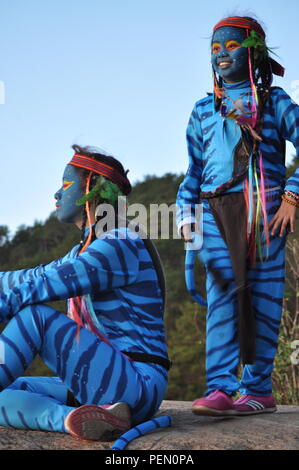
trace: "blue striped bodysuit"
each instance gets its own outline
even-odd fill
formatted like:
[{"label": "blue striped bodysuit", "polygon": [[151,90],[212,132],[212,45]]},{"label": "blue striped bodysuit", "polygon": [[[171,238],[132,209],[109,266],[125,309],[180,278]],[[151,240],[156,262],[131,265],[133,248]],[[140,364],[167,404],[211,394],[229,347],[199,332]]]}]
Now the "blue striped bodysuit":
[{"label": "blue striped bodysuit", "polygon": [[[163,319],[164,305],[156,271],[151,257],[142,240],[128,228],[119,228],[102,234],[82,253],[78,255],[79,246],[75,246],[64,258],[30,269],[0,273],[0,321],[8,323],[0,338],[3,354],[0,366],[0,425],[23,429],[38,429],[65,432],[64,419],[73,408],[66,403],[69,390],[81,404],[110,404],[122,401],[128,403],[131,409],[133,424],[137,424],[154,415],[163,399],[167,383],[167,372],[163,365],[133,361],[124,353],[144,353],[167,358]],[[103,340],[85,327],[81,328],[78,342],[76,339],[77,325],[71,318],[44,303],[52,301],[71,298],[79,296],[89,296],[100,327]],[[54,373],[57,377],[20,377],[37,354]]]},{"label": "blue striped bodysuit", "polygon": [[[235,282],[228,248],[219,230],[208,200],[203,199],[203,248],[208,255],[209,262],[206,266],[206,285],[208,306],[206,328],[206,352],[207,394],[218,389],[232,395],[239,390],[242,394],[253,395],[270,395],[272,390],[271,376],[275,354],[277,349],[284,291],[285,273],[285,249],[286,235],[281,238],[277,234],[269,238],[271,242],[267,259],[263,262],[258,258],[255,266],[249,269],[248,276],[256,322],[256,362],[244,366],[241,380],[236,379],[240,355],[237,333]],[[240,138],[240,129],[235,121],[228,119],[224,120],[215,109],[213,94],[196,102],[187,129],[187,139],[189,158],[189,168],[177,194],[177,222],[179,230],[184,224],[195,222],[195,205],[200,202],[200,193],[212,191],[227,181],[231,179],[233,170],[233,151]],[[292,141],[299,158],[299,107],[287,94],[283,89],[274,87],[264,108],[262,138],[260,145],[268,190],[266,199],[268,223],[280,207],[280,196],[285,188],[299,194],[299,167],[286,182],[285,149],[285,140]],[[250,84],[249,79],[235,84],[224,83],[227,95],[234,101],[243,94],[242,100],[246,109]],[[230,285],[225,296],[220,289],[209,267],[210,265],[219,270]],[[223,193],[243,193],[243,183],[240,182]],[[265,242],[262,255],[266,254]],[[260,173],[257,163],[257,173],[259,179]]]}]

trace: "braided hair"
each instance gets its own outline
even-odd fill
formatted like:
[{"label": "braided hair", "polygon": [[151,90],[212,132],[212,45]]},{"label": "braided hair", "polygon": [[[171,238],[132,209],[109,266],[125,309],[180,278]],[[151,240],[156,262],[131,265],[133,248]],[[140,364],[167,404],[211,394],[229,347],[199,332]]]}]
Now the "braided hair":
[{"label": "braided hair", "polygon": [[[258,112],[257,121],[257,132],[259,133],[262,128],[263,115],[265,103],[266,103],[270,96],[271,86],[273,79],[272,69],[269,60],[269,53],[266,47],[264,49],[258,46],[253,48],[252,46],[250,49],[251,53],[251,57],[253,77],[253,81],[256,86],[259,100]],[[243,17],[250,20],[255,21],[252,17]]]}]

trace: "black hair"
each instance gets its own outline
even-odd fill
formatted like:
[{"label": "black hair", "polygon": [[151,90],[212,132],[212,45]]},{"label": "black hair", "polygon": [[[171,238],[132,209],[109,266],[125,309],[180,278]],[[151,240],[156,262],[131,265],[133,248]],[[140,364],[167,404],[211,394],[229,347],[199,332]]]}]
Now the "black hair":
[{"label": "black hair", "polygon": [[[271,66],[269,59],[269,54],[266,49],[262,52],[257,48],[251,48],[250,47],[253,78],[253,81],[256,87],[259,100],[257,122],[257,132],[259,133],[262,128],[262,122],[264,107],[266,102],[270,96],[271,86],[273,78]],[[243,18],[253,21],[258,21],[251,17],[245,17]]]},{"label": "black hair", "polygon": [[71,146],[75,153],[89,157],[101,162],[109,165],[118,170],[118,171],[123,177],[127,178],[127,174],[129,170],[125,171],[123,166],[119,160],[112,156],[107,154],[102,150],[96,147],[88,146],[80,146],[75,144]]},{"label": "black hair", "polygon": [[[103,151],[96,147],[86,146],[82,146],[75,144],[71,146],[76,154],[83,155],[105,164],[117,170],[119,174],[123,177],[124,185],[122,189],[120,189],[120,194],[129,194],[131,191],[131,185],[129,180],[127,176],[128,170],[125,171],[123,166],[119,160],[112,156],[107,154]],[[84,203],[82,210],[82,214],[81,237],[80,246],[82,247],[84,243],[85,237],[85,232],[87,221],[87,215]],[[94,187],[99,177],[95,172],[91,177],[90,186],[90,191]],[[90,172],[89,170],[81,169],[81,174],[83,181],[85,181]]]}]

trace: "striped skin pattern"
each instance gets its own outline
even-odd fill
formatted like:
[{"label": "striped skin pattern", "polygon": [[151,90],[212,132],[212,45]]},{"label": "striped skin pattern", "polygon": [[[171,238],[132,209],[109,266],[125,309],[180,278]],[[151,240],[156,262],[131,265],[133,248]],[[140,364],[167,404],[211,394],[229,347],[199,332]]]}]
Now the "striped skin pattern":
[{"label": "striped skin pattern", "polygon": [[[163,398],[167,383],[167,373],[161,365],[131,362],[121,351],[145,352],[167,358],[163,318],[163,303],[156,273],[151,258],[141,239],[133,235],[129,238],[129,228],[121,228],[103,234],[89,246],[85,252],[77,256],[78,247],[74,247],[66,257],[41,267],[1,274],[0,315],[1,321],[10,321],[0,338],[5,346],[5,361],[0,366],[0,424],[20,428],[55,430],[64,432],[63,421],[72,408],[65,405],[67,388],[71,391],[80,403],[106,404],[124,401],[131,407],[133,424],[151,418],[157,410]],[[81,328],[79,342],[76,341],[77,324],[71,319],[43,303],[89,293],[96,314],[109,344],[97,337],[85,328]],[[19,378],[33,360],[37,353],[59,378]]]},{"label": "striped skin pattern", "polygon": [[[239,383],[236,376],[239,359],[239,350],[237,336],[236,297],[233,292],[234,284],[232,267],[227,247],[221,236],[207,200],[203,200],[203,244],[202,251],[205,255],[207,296],[208,305],[207,322],[206,367],[208,388],[207,393],[220,389],[232,394],[238,390],[245,395],[271,395],[271,373],[276,352],[284,291],[285,267],[285,246],[286,236],[281,238],[277,236],[270,238],[269,258],[263,264],[258,259],[255,269],[249,272],[254,307],[257,323],[257,353],[255,365],[244,365],[242,378]],[[212,191],[231,178],[233,169],[233,150],[240,137],[240,131],[235,123],[228,119],[224,121],[219,112],[215,112],[212,94],[196,103],[192,112],[187,130],[187,140],[189,159],[189,168],[177,194],[177,222],[179,230],[185,223],[195,222],[195,205],[199,203],[199,191]],[[271,97],[264,110],[261,150],[267,187],[275,188],[267,197],[268,223],[280,206],[280,195],[284,189],[299,193],[299,169],[285,182],[285,139],[292,142],[299,158],[299,108],[282,89],[276,88],[271,91]],[[225,296],[216,283],[209,266],[218,268],[223,277],[232,281],[231,294]],[[227,94],[234,100],[249,89],[249,80],[233,84],[225,84]],[[225,192],[242,192],[244,183],[240,182]],[[246,104],[249,96],[244,96],[242,101]],[[257,162],[257,172],[259,177],[259,167]],[[207,258],[206,253],[211,253]]]},{"label": "striped skin pattern", "polygon": [[[281,238],[277,236],[272,237],[267,261],[262,263],[258,256],[256,265],[248,271],[248,282],[251,289],[253,309],[256,316],[256,362],[251,365],[246,364],[243,368],[243,375],[240,383],[236,376],[240,358],[237,328],[236,286],[228,249],[222,237],[216,224],[208,202],[203,201],[203,247],[209,255],[210,265],[219,271],[228,284],[224,294],[220,289],[211,271],[207,269],[206,285],[208,304],[206,323],[206,366],[208,393],[219,389],[231,395],[238,391],[243,395],[270,395],[272,391],[271,379],[274,357],[277,350],[279,328],[281,316],[284,289],[285,251],[285,237]],[[276,212],[280,204],[279,192],[275,191],[267,196],[267,208],[270,218]],[[263,257],[266,253],[265,240],[263,245]]]},{"label": "striped skin pattern", "polygon": [[113,445],[112,450],[123,450],[130,442],[139,437],[147,433],[159,428],[170,427],[172,424],[172,418],[169,416],[160,416],[162,417],[155,418],[131,429],[121,436]]},{"label": "striped skin pattern", "polygon": [[[187,142],[189,158],[189,166],[184,180],[180,186],[177,197],[177,222],[179,226],[183,220],[191,217],[190,221],[194,221],[194,205],[199,202],[199,191],[207,192],[212,191],[225,182],[231,179],[233,167],[232,152],[240,137],[240,131],[235,122],[229,119],[224,122],[219,112],[214,111],[213,96],[211,95],[196,102],[187,127]],[[270,187],[278,187],[299,193],[299,167],[285,183],[286,168],[285,163],[285,140],[291,141],[296,149],[297,158],[299,158],[299,106],[293,102],[284,90],[276,88],[271,91],[271,96],[264,109],[264,121],[260,149],[263,155],[263,161],[266,183]],[[235,84],[226,84],[226,93],[234,100],[250,89],[248,80]],[[239,192],[243,190],[242,181],[226,192]],[[243,101],[246,105],[248,97],[244,96]],[[259,176],[259,166],[257,162],[257,171]]]}]

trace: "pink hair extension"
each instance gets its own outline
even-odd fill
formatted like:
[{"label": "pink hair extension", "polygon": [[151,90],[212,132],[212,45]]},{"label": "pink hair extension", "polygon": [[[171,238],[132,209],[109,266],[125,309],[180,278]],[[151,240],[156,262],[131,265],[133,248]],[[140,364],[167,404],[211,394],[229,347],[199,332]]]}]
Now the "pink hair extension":
[{"label": "pink hair extension", "polygon": [[262,153],[263,152],[259,151],[259,160],[260,174],[261,190],[262,208],[264,224],[264,228],[266,239],[266,243],[268,247],[270,244],[269,233],[267,215],[266,207],[265,186],[264,174],[263,165],[263,160]]},{"label": "pink hair extension", "polygon": [[69,311],[68,316],[77,323],[76,341],[77,343],[79,342],[80,332],[81,327],[84,327],[83,322],[79,312],[80,310],[81,305],[81,301],[80,297],[76,297],[74,298],[70,298],[68,302],[69,302]]},{"label": "pink hair extension", "polygon": [[247,255],[249,255],[249,245],[250,237],[248,220],[249,210],[249,200],[248,181],[248,177],[244,180],[243,185],[243,193],[245,202],[246,212],[246,222],[247,220],[246,229],[246,237],[247,241],[248,251]]},{"label": "pink hair extension", "polygon": [[247,177],[244,183],[244,196],[246,208],[247,224],[246,230],[247,248],[248,246],[247,255],[252,265],[254,261],[254,250],[252,232],[252,228],[253,228],[251,224],[249,224],[250,199],[249,192],[249,182]]}]

